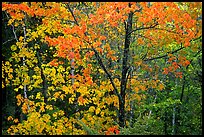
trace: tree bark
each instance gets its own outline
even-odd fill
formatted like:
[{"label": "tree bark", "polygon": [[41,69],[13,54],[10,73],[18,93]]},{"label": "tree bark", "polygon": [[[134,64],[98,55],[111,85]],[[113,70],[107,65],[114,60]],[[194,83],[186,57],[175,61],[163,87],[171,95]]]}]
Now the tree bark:
[{"label": "tree bark", "polygon": [[[132,22],[133,14],[131,11],[128,16],[127,25],[125,22],[126,26],[125,24],[126,31],[125,40],[125,44],[123,54],[122,71],[121,85],[120,85],[121,90],[120,94],[122,98],[122,100],[119,100],[119,123],[120,127],[124,127],[125,125],[125,94],[127,81],[127,77],[126,76],[128,71],[128,67],[127,62],[128,64],[128,58],[130,42],[131,36],[130,32],[132,31]],[[129,7],[131,6],[129,3]]]},{"label": "tree bark", "polygon": [[47,91],[48,87],[46,78],[43,72],[42,63],[40,57],[40,50],[37,50],[37,53],[36,53],[38,61],[38,64],[37,64],[41,71],[41,77],[43,81],[43,85],[41,86],[43,86],[42,91],[42,93],[44,97],[44,103],[47,104],[48,94],[47,96]]}]

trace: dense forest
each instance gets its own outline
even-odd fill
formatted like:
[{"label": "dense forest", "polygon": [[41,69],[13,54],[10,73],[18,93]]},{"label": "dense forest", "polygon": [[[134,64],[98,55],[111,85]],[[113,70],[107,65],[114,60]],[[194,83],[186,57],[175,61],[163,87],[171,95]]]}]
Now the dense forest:
[{"label": "dense forest", "polygon": [[202,2],[196,2],[2,2],[2,119],[2,135],[9,135],[113,135],[202,135]]}]

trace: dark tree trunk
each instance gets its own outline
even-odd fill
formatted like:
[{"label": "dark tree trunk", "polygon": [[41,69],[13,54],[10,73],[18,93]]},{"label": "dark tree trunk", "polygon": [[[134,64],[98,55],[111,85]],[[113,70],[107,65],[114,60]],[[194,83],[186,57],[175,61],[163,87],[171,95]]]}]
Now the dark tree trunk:
[{"label": "dark tree trunk", "polygon": [[[128,64],[127,66],[128,60],[129,48],[130,44],[131,34],[130,32],[132,31],[132,20],[133,14],[131,11],[129,14],[127,23],[125,23],[126,32],[125,39],[125,45],[123,53],[122,71],[121,86],[121,90],[120,94],[122,98],[122,99],[119,100],[119,123],[120,127],[124,127],[125,125],[125,95],[127,79],[126,74],[127,76],[128,68]],[[131,6],[130,4],[129,6]]]},{"label": "dark tree trunk", "polygon": [[[181,121],[180,113],[182,105],[179,105],[177,108],[177,117],[175,123],[175,135],[179,133],[179,127],[181,126],[180,119]],[[180,101],[181,102],[182,102],[184,93],[185,85],[186,83],[185,82],[186,80],[184,75],[183,79],[183,83],[181,92]]]},{"label": "dark tree trunk", "polygon": [[41,62],[39,52],[41,51],[37,51],[38,67],[40,68],[41,72],[41,77],[43,81],[43,86],[42,91],[44,98],[44,103],[47,104],[47,97],[48,99],[47,94],[47,89],[48,87],[46,78],[43,72],[43,70],[41,66],[42,65]]}]

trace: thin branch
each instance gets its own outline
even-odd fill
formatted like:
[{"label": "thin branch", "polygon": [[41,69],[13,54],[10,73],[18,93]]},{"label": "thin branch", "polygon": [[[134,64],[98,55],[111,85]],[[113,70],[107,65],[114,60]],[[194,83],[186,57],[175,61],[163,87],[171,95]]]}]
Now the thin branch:
[{"label": "thin branch", "polygon": [[76,24],[79,26],[79,25],[75,17],[73,12],[70,7],[68,3],[67,6],[72,15],[74,19]]},{"label": "thin branch", "polygon": [[3,42],[2,46],[3,45],[10,41],[15,40],[15,38],[11,38],[13,39],[10,39],[4,42]]},{"label": "thin branch", "polygon": [[124,25],[126,31],[127,28],[127,24],[124,20]]},{"label": "thin branch", "polygon": [[173,54],[183,49],[185,47],[182,47],[178,49],[170,52],[167,52],[167,54],[153,58],[146,59],[143,61],[149,61],[162,58],[168,56],[168,54]]},{"label": "thin branch", "polygon": [[202,36],[201,34],[200,36],[194,39],[191,39],[190,42],[193,41],[195,41],[201,38]]},{"label": "thin branch", "polygon": [[182,102],[184,92],[185,84],[185,80],[186,82],[185,78],[185,74],[183,78],[183,83],[181,91],[180,102]]},{"label": "thin branch", "polygon": [[[11,24],[13,33],[16,41],[18,42],[18,39],[16,34],[14,25]],[[9,17],[7,13],[5,12],[6,15],[9,20]]]},{"label": "thin branch", "polygon": [[[122,103],[124,103],[122,98],[117,89],[114,82],[113,83],[113,79],[109,72],[107,70],[104,64],[103,63],[103,62],[100,56],[99,57],[99,53],[95,50],[93,46],[91,47],[93,48],[82,48],[82,50],[93,50],[95,54],[95,56],[99,64],[100,65],[107,75],[114,89],[114,93],[118,96]],[[93,44],[88,41],[84,40],[86,42],[91,45]]]},{"label": "thin branch", "polygon": [[126,78],[127,80],[128,78],[131,74],[133,70],[133,66],[131,66],[127,69],[129,70]]},{"label": "thin branch", "polygon": [[37,50],[36,54],[37,56],[38,64],[37,64],[40,69],[41,73],[40,71],[41,75],[41,77],[43,81],[43,91],[44,99],[44,103],[47,103],[47,97],[48,99],[47,94],[47,90],[48,86],[47,88],[47,82],[46,77],[43,72],[42,63],[40,59],[39,50]]},{"label": "thin branch", "polygon": [[74,21],[70,20],[66,20],[66,23],[77,23]]},{"label": "thin branch", "polygon": [[137,8],[134,12],[133,10],[133,13],[137,12],[141,12],[142,8],[138,9]]},{"label": "thin branch", "polygon": [[[169,52],[167,52],[167,54],[160,56],[152,58],[146,59],[143,60],[145,61],[149,61],[158,59],[168,56],[168,54],[173,54],[183,49],[185,47],[183,47],[181,42],[181,47],[179,49]],[[195,41],[202,37],[201,35],[200,37],[190,40],[190,42]],[[200,51],[199,50],[199,52],[200,52]]]},{"label": "thin branch", "polygon": [[152,39],[143,35],[137,34],[135,35],[137,35],[144,38],[149,39],[151,42]]},{"label": "thin branch", "polygon": [[152,28],[155,30],[161,30],[165,31],[176,34],[181,35],[177,32],[166,29],[160,28]]},{"label": "thin branch", "polygon": [[190,64],[189,63],[186,67],[187,70],[189,66],[191,64],[193,60],[202,50],[203,49],[199,50],[193,57],[195,57],[190,60]]},{"label": "thin branch", "polygon": [[141,27],[133,30],[128,33],[127,35],[129,35],[135,31],[146,29],[151,29],[157,26],[159,24],[157,23],[153,25],[151,25],[148,27]]},{"label": "thin branch", "polygon": [[114,82],[113,81],[112,77],[108,71],[107,70],[102,61],[101,57],[100,57],[98,52],[92,47],[92,49],[94,52],[97,59],[99,63],[99,64],[105,72],[110,80],[111,83],[114,89],[115,93],[119,98],[122,102],[123,102],[122,98],[117,89]]},{"label": "thin branch", "polygon": [[[26,41],[26,27],[24,24],[23,26],[24,40],[24,46],[23,46],[25,49],[26,43],[25,45]],[[27,100],[27,92],[26,83],[24,86],[24,96]],[[25,58],[23,55],[23,66],[25,66]],[[30,108],[29,104],[27,104],[28,110],[30,110]],[[26,17],[24,17],[25,23],[26,25]],[[26,81],[26,78],[25,79]]]}]

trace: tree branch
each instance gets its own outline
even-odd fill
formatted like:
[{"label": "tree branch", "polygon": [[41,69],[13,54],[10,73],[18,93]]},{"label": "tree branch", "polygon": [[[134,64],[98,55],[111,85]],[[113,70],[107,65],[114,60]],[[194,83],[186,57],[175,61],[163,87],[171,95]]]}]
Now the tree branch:
[{"label": "tree branch", "polygon": [[141,27],[133,30],[128,33],[127,35],[129,35],[135,31],[146,29],[150,29],[155,27],[159,24],[157,23],[153,25],[151,25],[148,27]]},{"label": "tree branch", "polygon": [[[99,57],[99,53],[95,50],[93,46],[90,47],[92,48],[82,48],[82,50],[93,50],[95,54],[95,56],[99,64],[100,65],[107,75],[114,89],[114,92],[118,97],[121,101],[122,103],[123,101],[122,96],[120,95],[116,87],[114,81],[113,83],[113,79],[109,72],[107,70],[104,64],[103,63],[103,62],[100,56]],[[86,42],[91,45],[93,44],[88,41],[84,40]]]},{"label": "tree branch", "polygon": [[[173,54],[183,49],[184,47],[183,48],[182,44],[181,42],[181,47],[179,49],[169,52],[167,52],[167,54],[160,56],[152,58],[142,60],[145,61],[149,61],[158,59],[168,56],[168,54]],[[193,41],[197,40],[203,36],[200,36],[200,37],[190,40],[190,42]],[[200,51],[199,50],[199,52],[200,52]]]},{"label": "tree branch", "polygon": [[[11,24],[13,33],[16,41],[18,42],[18,39],[16,34],[14,25]],[[9,17],[7,13],[5,12],[6,15],[9,20]]]},{"label": "tree branch", "polygon": [[68,3],[67,6],[72,15],[74,19],[76,24],[79,26],[79,25],[75,17],[73,12],[70,7]]},{"label": "tree branch", "polygon": [[123,102],[122,98],[117,89],[113,81],[112,77],[108,71],[107,70],[102,61],[101,57],[100,57],[98,52],[92,47],[92,49],[94,52],[97,59],[99,63],[99,64],[105,72],[107,75],[114,89],[115,94],[119,97],[122,102]]},{"label": "tree branch", "polygon": [[145,61],[149,61],[158,59],[168,56],[168,54],[173,54],[183,49],[185,47],[182,47],[178,49],[170,52],[167,52],[167,54],[160,56],[152,58],[146,59],[143,60]]},{"label": "tree branch", "polygon": [[187,70],[189,66],[191,64],[193,60],[202,50],[203,49],[199,50],[193,57],[195,57],[190,60],[190,64],[189,63],[186,67]]},{"label": "tree branch", "polygon": [[4,42],[3,42],[2,46],[3,45],[10,41],[15,40],[15,38],[11,38],[13,39],[10,39]]},{"label": "tree branch", "polygon": [[161,28],[154,28],[154,30],[161,30],[165,31],[176,34],[181,35],[177,32],[173,31]]},{"label": "tree branch", "polygon": [[48,100],[47,94],[47,90],[48,86],[47,85],[47,81],[45,76],[43,72],[42,63],[40,59],[40,57],[39,52],[41,51],[37,50],[37,55],[36,53],[37,56],[38,64],[37,64],[41,71],[41,77],[43,81],[43,89],[44,103],[47,103],[47,98]]}]

